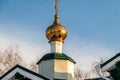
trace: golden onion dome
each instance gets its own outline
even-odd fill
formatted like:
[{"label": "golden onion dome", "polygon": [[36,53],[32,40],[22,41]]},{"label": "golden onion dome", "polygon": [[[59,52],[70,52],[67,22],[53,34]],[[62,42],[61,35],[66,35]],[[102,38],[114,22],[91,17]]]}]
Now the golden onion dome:
[{"label": "golden onion dome", "polygon": [[54,23],[46,29],[46,37],[48,38],[49,42],[54,41],[59,41],[64,42],[64,38],[65,39],[67,35],[67,31],[64,26],[62,26],[59,22],[59,17],[56,13]]}]

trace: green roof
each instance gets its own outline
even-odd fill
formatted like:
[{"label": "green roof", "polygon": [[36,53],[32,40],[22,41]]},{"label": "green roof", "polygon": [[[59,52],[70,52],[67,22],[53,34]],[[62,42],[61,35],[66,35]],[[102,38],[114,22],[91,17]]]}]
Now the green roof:
[{"label": "green roof", "polygon": [[57,59],[64,60],[68,60],[74,63],[76,63],[72,58],[63,53],[49,53],[45,55],[36,63],[38,64],[42,61],[46,60]]},{"label": "green roof", "polygon": [[115,59],[120,56],[120,53],[117,54],[108,60],[102,64],[101,63],[101,67],[103,67]]}]

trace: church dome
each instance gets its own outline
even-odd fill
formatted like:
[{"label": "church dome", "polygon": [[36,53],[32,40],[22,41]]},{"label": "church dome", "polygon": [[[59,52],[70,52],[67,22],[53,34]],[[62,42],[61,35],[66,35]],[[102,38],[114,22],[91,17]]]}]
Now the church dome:
[{"label": "church dome", "polygon": [[55,19],[53,24],[46,29],[46,37],[48,38],[49,42],[54,41],[59,41],[64,42],[64,38],[65,39],[67,35],[67,31],[64,26],[62,26],[59,22],[59,16],[57,15],[55,15]]}]

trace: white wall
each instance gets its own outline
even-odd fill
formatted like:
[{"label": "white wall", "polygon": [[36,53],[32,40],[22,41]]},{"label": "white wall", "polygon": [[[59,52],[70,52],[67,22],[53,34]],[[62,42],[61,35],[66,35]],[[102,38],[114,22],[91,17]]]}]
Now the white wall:
[{"label": "white wall", "polygon": [[51,53],[62,53],[62,48],[63,42],[57,41],[52,41],[51,43],[50,41],[51,49]]},{"label": "white wall", "polygon": [[42,61],[39,65],[39,73],[42,75],[50,78],[59,79],[73,80],[74,76],[74,63],[70,62],[72,61],[66,60],[55,59],[53,60],[48,60]]},{"label": "white wall", "polygon": [[46,61],[42,61],[39,65],[39,74],[44,76],[52,78],[54,75],[54,60],[44,60]]}]

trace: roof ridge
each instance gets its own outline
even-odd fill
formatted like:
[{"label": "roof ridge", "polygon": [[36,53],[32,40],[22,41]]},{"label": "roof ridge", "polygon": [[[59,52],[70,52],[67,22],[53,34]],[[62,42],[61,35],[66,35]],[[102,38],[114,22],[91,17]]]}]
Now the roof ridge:
[{"label": "roof ridge", "polygon": [[120,56],[120,52],[118,53],[114,56],[103,63],[102,62],[101,67],[103,67],[107,64],[112,61],[119,56]]},{"label": "roof ridge", "polygon": [[40,78],[42,78],[46,80],[51,80],[47,78],[33,71],[32,71],[29,69],[18,64],[17,64],[9,70],[0,77],[0,80],[12,71],[17,68],[19,68],[34,75]]}]

